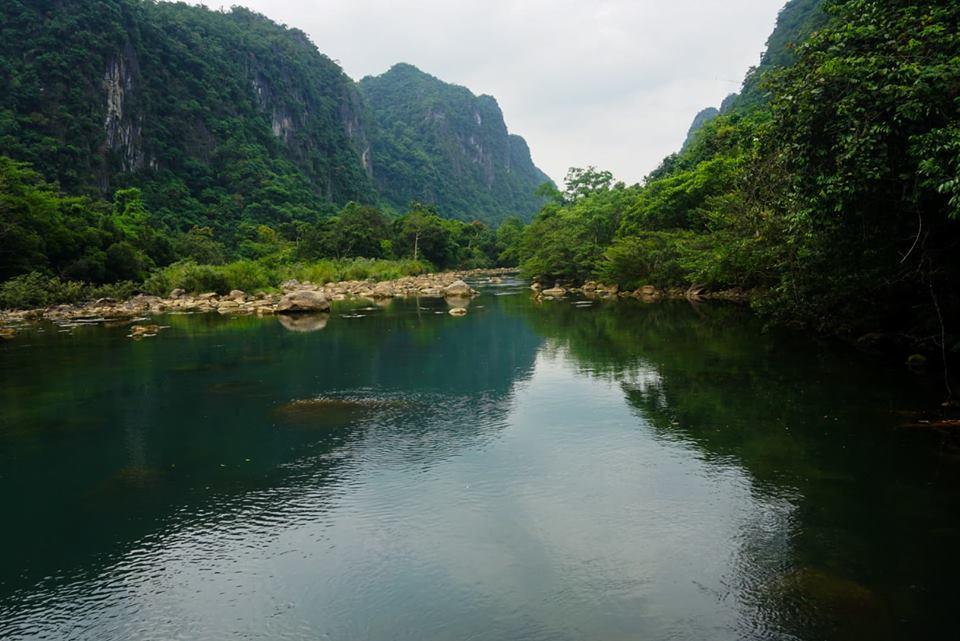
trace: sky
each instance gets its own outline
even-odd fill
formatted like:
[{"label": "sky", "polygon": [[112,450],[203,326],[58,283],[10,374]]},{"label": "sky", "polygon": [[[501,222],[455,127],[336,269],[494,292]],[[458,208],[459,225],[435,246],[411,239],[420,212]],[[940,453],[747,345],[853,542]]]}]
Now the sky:
[{"label": "sky", "polygon": [[[667,155],[678,150],[696,113],[707,106],[717,106],[726,95],[737,90],[749,66],[757,64],[784,0],[427,0],[232,0],[274,20],[306,32],[321,51],[338,62],[353,79],[380,74],[397,62],[407,62],[441,79],[497,98],[510,131],[526,138],[536,164],[560,184],[569,167],[594,165],[629,183],[638,182]],[[221,4],[205,1],[213,9]]]}]

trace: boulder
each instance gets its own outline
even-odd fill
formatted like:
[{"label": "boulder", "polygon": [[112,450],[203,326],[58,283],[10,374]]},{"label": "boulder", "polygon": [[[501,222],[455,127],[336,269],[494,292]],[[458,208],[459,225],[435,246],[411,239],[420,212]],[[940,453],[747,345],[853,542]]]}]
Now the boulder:
[{"label": "boulder", "polygon": [[185,296],[186,292],[183,288],[175,288],[170,292],[169,297],[171,299],[179,299]]},{"label": "boulder", "polygon": [[300,290],[288,293],[283,296],[278,304],[277,311],[281,313],[324,312],[330,310],[330,304],[327,300],[321,293],[311,290]]},{"label": "boulder", "polygon": [[467,297],[471,296],[475,293],[473,289],[462,280],[456,280],[444,288],[444,295],[450,297]]},{"label": "boulder", "polygon": [[467,309],[463,307],[455,307],[450,309],[448,313],[453,316],[463,316],[467,314]]},{"label": "boulder", "polygon": [[541,296],[548,298],[561,298],[565,296],[567,292],[564,288],[557,286],[542,291]]},{"label": "boulder", "polygon": [[281,289],[285,292],[293,291],[299,288],[300,284],[298,280],[294,279],[289,280],[285,281],[281,284]]},{"label": "boulder", "polygon": [[14,338],[16,334],[16,330],[11,327],[2,327],[0,330],[0,339],[6,340],[10,340]]},{"label": "boulder", "polygon": [[226,298],[228,300],[238,301],[242,301],[246,299],[246,294],[241,290],[235,289],[230,291]]},{"label": "boulder", "polygon": [[390,298],[394,297],[396,293],[393,286],[390,282],[380,282],[374,288],[372,294],[373,298],[378,299]]}]

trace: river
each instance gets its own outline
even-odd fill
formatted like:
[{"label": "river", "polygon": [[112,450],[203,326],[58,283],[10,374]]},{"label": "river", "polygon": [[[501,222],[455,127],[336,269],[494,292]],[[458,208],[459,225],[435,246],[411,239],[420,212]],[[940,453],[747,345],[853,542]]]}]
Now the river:
[{"label": "river", "polygon": [[226,639],[439,640],[896,639],[951,638],[956,634],[955,587],[960,565],[960,455],[939,436],[902,427],[909,412],[940,400],[935,383],[836,343],[763,328],[749,313],[735,306],[679,303],[532,301],[523,283],[485,284],[464,318],[450,317],[442,300],[336,304],[331,317],[291,321],[211,315],[165,316],[154,320],[167,327],[155,337],[132,341],[126,327],[39,325],[0,345],[0,544],[0,638],[109,640]]}]

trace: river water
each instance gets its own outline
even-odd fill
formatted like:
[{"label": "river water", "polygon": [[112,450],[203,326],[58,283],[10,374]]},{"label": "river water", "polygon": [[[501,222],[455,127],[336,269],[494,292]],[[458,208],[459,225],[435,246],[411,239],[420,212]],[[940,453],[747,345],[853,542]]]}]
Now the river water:
[{"label": "river water", "polygon": [[279,320],[206,315],[166,316],[160,335],[135,342],[124,327],[41,327],[0,345],[0,545],[0,639],[298,640],[943,639],[956,636],[956,587],[960,566],[960,455],[942,437],[903,427],[909,412],[940,400],[935,384],[841,345],[764,329],[745,310],[723,305],[533,302],[523,284],[486,285],[464,318],[449,316],[443,301],[338,304],[328,319]]}]

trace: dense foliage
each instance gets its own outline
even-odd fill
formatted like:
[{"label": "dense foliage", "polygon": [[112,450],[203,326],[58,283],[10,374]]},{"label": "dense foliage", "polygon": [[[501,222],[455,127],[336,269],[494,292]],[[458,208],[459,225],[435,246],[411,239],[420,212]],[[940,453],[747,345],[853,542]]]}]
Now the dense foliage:
[{"label": "dense foliage", "polygon": [[144,203],[139,188],[117,189],[111,202],[87,196],[66,196],[25,164],[0,156],[0,282],[0,307],[32,307],[139,291],[166,293],[178,286],[193,292],[268,289],[291,277],[321,282],[344,279],[389,279],[440,268],[473,268],[517,264],[516,246],[522,225],[515,218],[496,231],[479,222],[468,223],[441,218],[434,208],[415,203],[403,216],[388,216],[373,206],[349,202],[337,213],[314,222],[296,221],[272,226],[243,221],[235,227],[230,245],[220,240],[212,228],[195,226],[184,232],[166,232]]},{"label": "dense foliage", "polygon": [[[358,87],[303,34],[238,6],[222,12],[188,4],[139,0],[12,1],[0,3],[0,154],[24,163],[68,195],[89,198],[81,209],[94,210],[120,190],[137,189],[153,229],[172,238],[196,228],[205,231],[184,241],[201,254],[210,237],[233,253],[247,240],[251,226],[316,225],[350,202],[385,206],[394,213],[404,212],[413,200],[433,205],[442,217],[496,222],[512,215],[530,216],[539,205],[532,192],[546,177],[533,166],[523,140],[507,133],[497,103],[417,72],[416,78],[396,78],[393,71],[370,83],[379,87],[410,82],[402,97],[408,102],[385,110],[379,101],[372,110],[380,117],[395,108],[410,117],[427,107],[417,92],[428,85],[438,98],[430,106],[441,111],[451,127],[409,131],[401,140],[390,127],[377,137],[382,148],[371,149],[374,123]],[[60,273],[67,268],[60,256],[24,256],[14,274],[34,266]],[[93,281],[132,277],[95,267],[68,275]],[[461,147],[474,132],[486,151],[478,165]],[[485,125],[469,132],[460,125],[482,114]],[[397,175],[396,167],[416,166],[415,177]],[[155,252],[147,252],[155,264],[167,259]],[[383,192],[379,194],[371,177],[376,175]],[[336,249],[356,254],[359,246]],[[376,168],[373,157],[383,159],[384,167]],[[81,227],[101,225],[85,219]],[[431,170],[416,164],[425,159]]]},{"label": "dense foliage", "polygon": [[31,271],[41,271],[67,278],[100,283],[142,279],[155,265],[169,263],[173,258],[173,246],[169,238],[157,232],[152,217],[144,207],[139,189],[134,188],[117,190],[112,204],[84,196],[65,196],[25,165],[0,156],[0,280]]},{"label": "dense foliage", "polygon": [[[946,350],[944,325],[952,327],[960,307],[957,291],[960,189],[960,4],[926,1],[831,0],[818,9],[810,2],[791,4],[800,12],[781,15],[782,29],[804,31],[804,39],[788,56],[764,56],[781,62],[751,72],[748,81],[763,98],[744,102],[707,122],[683,152],[670,157],[640,185],[629,187],[601,182],[577,198],[566,196],[547,205],[527,230],[520,256],[529,275],[573,281],[597,277],[632,288],[645,284],[679,287],[740,288],[753,291],[756,306],[773,317],[833,330],[893,329]],[[779,32],[770,42],[791,42],[790,33]]]},{"label": "dense foliage", "polygon": [[191,5],[123,0],[11,2],[0,3],[0,142],[4,154],[27,162],[70,194],[107,195],[120,188],[138,187],[157,221],[172,230],[207,225],[226,238],[240,221],[275,224],[296,219],[309,220],[346,201],[376,199],[360,155],[367,146],[362,129],[360,96],[337,64],[320,54],[301,32],[287,29],[240,7],[225,13]]},{"label": "dense foliage", "polygon": [[549,178],[533,164],[526,142],[519,136],[508,134],[500,108],[492,96],[474,96],[467,88],[445,83],[408,64],[398,64],[380,76],[364,78],[359,85],[377,124],[373,137],[373,160],[375,181],[385,201],[395,208],[401,208],[411,201],[431,202],[446,215],[468,220],[478,219],[488,223],[498,223],[514,214],[528,219],[542,204],[533,191]]}]

